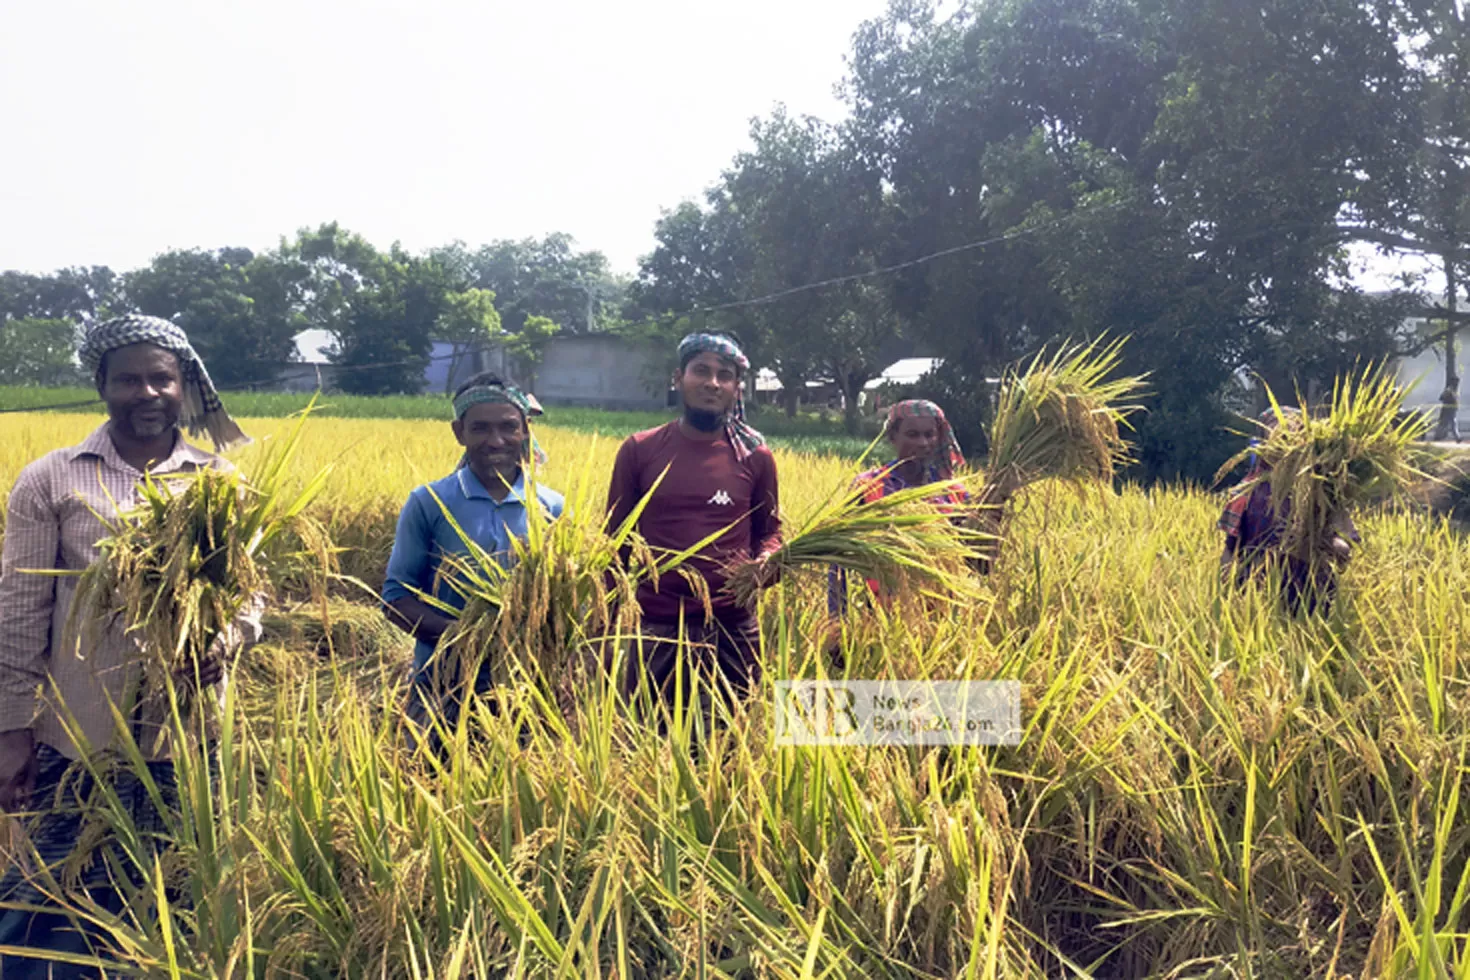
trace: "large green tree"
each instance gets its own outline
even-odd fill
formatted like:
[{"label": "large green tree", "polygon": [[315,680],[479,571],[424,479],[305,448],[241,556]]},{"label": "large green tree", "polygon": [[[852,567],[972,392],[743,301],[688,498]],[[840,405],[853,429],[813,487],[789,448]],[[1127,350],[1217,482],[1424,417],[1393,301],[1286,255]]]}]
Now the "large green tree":
[{"label": "large green tree", "polygon": [[336,368],[336,383],[343,391],[356,394],[414,393],[423,391],[436,328],[447,308],[452,276],[437,259],[411,255],[397,245],[382,253],[360,236],[332,223],[303,231],[280,249],[279,260],[302,279],[302,310],[310,326],[330,332],[335,340],[328,354]]},{"label": "large green tree", "polygon": [[156,257],[149,265],[124,276],[124,288],[129,305],[140,312],[167,318],[183,328],[205,361],[215,381],[226,388],[271,383],[284,364],[295,358],[294,336],[308,323],[302,311],[303,272],[300,267],[273,254],[256,255],[246,248],[225,248],[216,250],[169,251]]},{"label": "large green tree", "polygon": [[1321,386],[1354,357],[1383,357],[1405,347],[1404,297],[1366,297],[1346,283],[1344,216],[1366,182],[1400,180],[1416,123],[1405,102],[1414,78],[1393,25],[1391,5],[1344,0],[1272,0],[1245,7],[1227,0],[1021,0],[965,4],[949,15],[925,0],[896,0],[886,16],[865,25],[856,38],[847,90],[860,143],[891,189],[895,222],[890,262],[971,245],[895,277],[892,300],[911,328],[971,379],[982,377],[1054,338],[1111,332],[1131,334],[1128,367],[1152,372],[1155,398],[1142,425],[1145,473],[1208,476],[1230,446],[1219,438],[1240,379],[1255,371],[1281,385]]},{"label": "large green tree", "polygon": [[623,283],[611,274],[605,255],[596,251],[579,251],[570,235],[555,232],[540,239],[498,240],[473,250],[461,242],[431,251],[430,255],[448,270],[459,286],[492,290],[504,330],[518,334],[529,316],[550,318],[571,333],[585,333],[606,328],[615,318],[622,301]]},{"label": "large green tree", "polygon": [[0,272],[0,319],[17,318],[67,319],[77,322],[129,311],[118,293],[119,277],[106,266],[64,268],[48,275],[37,275],[15,271]]},{"label": "large green tree", "polygon": [[716,185],[706,193],[704,207],[689,202],[663,217],[656,230],[659,246],[644,260],[633,296],[643,313],[679,312],[728,306],[696,318],[702,328],[729,330],[742,339],[754,366],[771,368],[783,385],[788,413],[809,379],[824,378],[834,381],[846,396],[848,426],[857,427],[857,397],[864,383],[878,373],[896,335],[897,319],[886,294],[861,278],[873,270],[881,236],[885,233],[884,201],[878,173],[870,169],[844,131],[811,118],[793,119],[780,109],[751,127],[752,148],[737,155]]},{"label": "large green tree", "polygon": [[502,334],[500,318],[495,306],[495,294],[489,290],[473,288],[446,294],[443,309],[434,329],[434,338],[451,346],[446,375],[446,394],[452,393],[461,368],[477,351],[486,349],[498,341]]},{"label": "large green tree", "polygon": [[16,318],[0,318],[0,384],[53,386],[86,382],[75,360],[77,341],[75,324],[68,319]]}]

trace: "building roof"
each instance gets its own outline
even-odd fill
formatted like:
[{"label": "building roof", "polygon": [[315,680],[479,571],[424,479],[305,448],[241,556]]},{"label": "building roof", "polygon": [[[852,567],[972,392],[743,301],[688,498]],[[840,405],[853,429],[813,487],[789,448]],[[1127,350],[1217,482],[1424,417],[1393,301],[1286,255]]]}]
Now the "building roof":
[{"label": "building roof", "polygon": [[[783,391],[783,386],[773,370],[767,368],[762,368],[757,371],[755,386],[757,391]],[[819,381],[807,381],[806,388],[822,388],[831,382]]]},{"label": "building roof", "polygon": [[299,361],[310,364],[328,364],[327,352],[335,340],[329,331],[318,329],[308,329],[297,334],[294,339]]},{"label": "building roof", "polygon": [[913,357],[901,359],[888,366],[878,377],[871,380],[864,385],[864,389],[873,389],[886,384],[907,385],[916,383],[922,376],[944,362],[942,358]]}]

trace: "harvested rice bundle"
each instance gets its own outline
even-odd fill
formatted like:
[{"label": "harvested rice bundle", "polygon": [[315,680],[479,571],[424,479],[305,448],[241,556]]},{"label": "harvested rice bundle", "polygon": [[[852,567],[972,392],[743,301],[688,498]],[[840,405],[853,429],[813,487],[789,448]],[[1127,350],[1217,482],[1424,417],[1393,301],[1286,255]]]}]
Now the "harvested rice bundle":
[{"label": "harvested rice bundle", "polygon": [[1283,522],[1279,552],[1314,566],[1332,558],[1331,540],[1342,518],[1354,507],[1406,491],[1413,480],[1426,478],[1410,461],[1415,442],[1427,432],[1429,420],[1423,413],[1402,413],[1405,392],[1381,367],[1368,367],[1357,377],[1336,380],[1329,411],[1321,417],[1283,411],[1268,386],[1267,391],[1278,424],[1261,426],[1267,430],[1258,443],[1228,460],[1217,473],[1217,481],[1254,452],[1263,466],[1236,489],[1245,495],[1262,482],[1269,484],[1271,512]]},{"label": "harvested rice bundle", "polygon": [[[595,484],[588,455],[588,468],[561,518],[552,521],[535,494],[535,472],[526,473],[527,536],[512,539],[513,552],[506,566],[464,532],[441,502],[441,509],[468,551],[466,556],[446,555],[445,566],[456,591],[465,599],[464,609],[458,612],[426,593],[418,597],[457,619],[456,625],[444,634],[439,649],[453,677],[471,676],[488,658],[493,684],[511,682],[517,666],[527,675],[562,682],[579,662],[579,650],[602,637],[635,633],[642,619],[635,593],[644,576],[657,576],[674,569],[698,548],[679,554],[658,556],[633,529],[658,482],[614,533],[605,533],[589,489]],[[697,587],[704,580],[687,573],[685,578]]]},{"label": "harvested rice bundle", "polygon": [[[978,546],[988,540],[988,534],[955,522],[954,515],[933,505],[929,500],[949,490],[962,478],[905,488],[872,501],[863,501],[863,487],[855,487],[825,503],[771,555],[766,564],[784,574],[806,567],[827,568],[834,565],[856,575],[878,582],[886,595],[920,594],[939,599],[977,596],[965,565],[979,558]],[[759,590],[757,565],[745,564],[731,569],[726,588],[740,604],[751,605]]]},{"label": "harvested rice bundle", "polygon": [[[210,469],[158,479],[146,476],[139,488],[140,505],[107,523],[109,535],[99,543],[100,557],[84,571],[54,573],[78,576],[78,587],[68,629],[83,644],[94,645],[119,617],[144,652],[141,691],[146,710],[164,716],[170,692],[178,678],[191,678],[216,641],[227,633],[245,606],[272,592],[273,561],[292,561],[300,556],[294,549],[303,545],[326,572],[335,559],[325,530],[305,513],[306,506],[322,491],[328,471],[324,470],[297,496],[288,499],[283,488],[288,464],[298,445],[301,428],[299,423],[283,444],[268,452],[255,479],[246,479],[239,471]],[[182,719],[187,719],[196,699],[191,684],[175,689]]]},{"label": "harvested rice bundle", "polygon": [[340,658],[367,657],[395,659],[407,641],[402,631],[395,628],[378,607],[336,598],[327,598],[323,601],[310,601],[268,612],[262,618],[262,642],[275,642],[322,656],[333,654]]},{"label": "harvested rice bundle", "polygon": [[1105,380],[1120,362],[1121,339],[1098,351],[1096,340],[1084,346],[1062,345],[1048,361],[1040,353],[1022,373],[1011,372],[1002,384],[991,430],[987,480],[978,497],[970,523],[988,537],[976,566],[984,574],[997,557],[1009,501],[1024,485],[1052,477],[1073,482],[1110,481],[1118,468],[1132,460],[1120,430],[1139,406],[1122,403],[1143,391],[1142,375]]},{"label": "harvested rice bundle", "polygon": [[1084,346],[1064,345],[1048,360],[1040,353],[1020,375],[1012,371],[1002,385],[990,437],[988,484],[999,488],[1003,498],[1036,479],[1055,478],[1077,482],[1110,480],[1118,467],[1130,461],[1128,446],[1120,433],[1128,415],[1139,408],[1122,402],[1142,392],[1142,375],[1105,380],[1120,362],[1121,339],[1098,351],[1096,340]]}]

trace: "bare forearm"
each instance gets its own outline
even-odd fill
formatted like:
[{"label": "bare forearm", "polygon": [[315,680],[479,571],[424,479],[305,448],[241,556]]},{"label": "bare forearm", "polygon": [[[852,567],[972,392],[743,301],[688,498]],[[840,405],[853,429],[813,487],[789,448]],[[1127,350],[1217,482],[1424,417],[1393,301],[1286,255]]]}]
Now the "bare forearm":
[{"label": "bare forearm", "polygon": [[443,634],[453,626],[454,620],[415,597],[404,597],[389,603],[387,607],[387,617],[391,623],[420,641],[435,646]]}]

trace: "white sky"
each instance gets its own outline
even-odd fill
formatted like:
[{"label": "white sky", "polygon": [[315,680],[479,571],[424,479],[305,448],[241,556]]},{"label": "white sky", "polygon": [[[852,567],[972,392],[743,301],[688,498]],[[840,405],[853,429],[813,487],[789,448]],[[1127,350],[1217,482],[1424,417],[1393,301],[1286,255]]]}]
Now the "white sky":
[{"label": "white sky", "polygon": [[[429,0],[395,3],[384,0],[0,0],[0,268],[44,272],[68,265],[104,264],[124,272],[168,249],[236,245],[265,250],[302,227],[336,219],[382,248],[397,240],[414,251],[460,239],[470,244],[566,231],[628,273],[651,247],[659,211],[698,195],[746,144],[750,119],[785,101],[790,111],[836,119],[845,111],[833,93],[858,24],[883,12],[886,0]],[[1382,288],[1395,264],[1361,251],[1366,266],[1353,277],[1366,288]]]},{"label": "white sky", "polygon": [[472,244],[565,231],[627,273],[650,248],[659,211],[699,194],[746,143],[749,121],[784,100],[790,111],[837,119],[842,108],[833,94],[856,26],[885,9],[884,0],[481,0],[245,0],[0,0],[0,268],[44,272],[66,265],[105,264],[118,271],[136,268],[164,249],[237,245],[265,249],[301,227],[335,219],[383,248],[398,240],[412,251],[460,239]]}]

